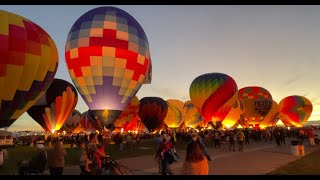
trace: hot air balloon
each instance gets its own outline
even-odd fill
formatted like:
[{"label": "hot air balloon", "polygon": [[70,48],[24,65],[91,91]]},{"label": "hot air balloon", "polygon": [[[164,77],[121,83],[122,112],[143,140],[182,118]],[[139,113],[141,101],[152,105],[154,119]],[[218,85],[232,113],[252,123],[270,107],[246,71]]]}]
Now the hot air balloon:
[{"label": "hot air balloon", "polygon": [[146,128],[143,123],[139,117],[134,118],[132,121],[131,120],[124,130],[125,131],[131,131],[140,132],[144,129]]},{"label": "hot air balloon", "polygon": [[71,133],[77,128],[80,123],[80,118],[81,114],[78,110],[74,110],[70,115],[61,128],[60,131],[66,131],[67,133]]},{"label": "hot air balloon", "polygon": [[138,118],[138,114],[140,106],[140,102],[136,95],[134,97],[122,112],[113,125],[117,128],[119,129],[124,128],[125,130],[128,125],[129,125],[130,121],[135,120]]},{"label": "hot air balloon", "polygon": [[201,124],[203,120],[203,118],[196,108],[194,106],[190,100],[184,103],[184,108],[185,118],[184,122],[186,127],[194,128]]},{"label": "hot air balloon", "polygon": [[245,106],[242,100],[238,98],[237,99],[237,100],[230,111],[229,112],[225,118],[222,122],[223,126],[227,127],[225,128],[230,128],[235,129],[239,124],[239,120],[243,114],[245,109]]},{"label": "hot air balloon", "polygon": [[83,131],[88,134],[90,134],[96,132],[96,130],[101,130],[101,125],[97,124],[99,123],[93,123],[97,121],[91,121],[93,120],[89,118],[88,113],[87,111],[83,113],[82,114],[80,118],[81,120],[80,119],[80,124],[82,128],[82,132]]},{"label": "hot air balloon", "polygon": [[184,119],[185,119],[185,113],[183,113],[183,110],[184,104],[182,101],[174,99],[170,99],[166,101],[168,105],[168,111],[166,116],[164,120],[164,123],[170,128],[177,128],[182,124]]},{"label": "hot air balloon", "polygon": [[27,110],[38,101],[38,99],[42,96],[53,80],[58,66],[58,54],[56,46],[54,42],[48,34],[40,27],[31,21],[23,17],[6,11],[0,10],[0,63],[0,128],[8,127]]},{"label": "hot air balloon", "polygon": [[236,101],[237,97],[237,89],[238,91],[237,85],[233,78],[225,74],[221,73],[210,73],[204,74],[199,76],[192,81],[189,91],[191,101],[194,105],[198,111],[204,118],[205,121],[209,122],[213,121],[214,122],[221,122],[226,116],[229,112]]},{"label": "hot air balloon", "polygon": [[279,105],[274,101],[273,100],[272,107],[270,110],[260,123],[259,127],[262,129],[267,128],[265,127],[270,127],[274,126],[279,119]]},{"label": "hot air balloon", "polygon": [[76,90],[72,84],[64,80],[60,79],[54,79],[44,95],[40,99],[35,105],[30,108],[27,112],[35,121],[41,125],[44,130],[54,133],[54,132],[59,130],[73,111],[76,105],[78,100],[78,96]]},{"label": "hot air balloon", "polygon": [[167,114],[168,108],[167,102],[162,99],[163,98],[157,97],[145,97],[140,100],[140,107],[138,115],[143,123],[148,129],[151,133],[152,132],[158,128],[160,128],[163,123],[163,121]]},{"label": "hot air balloon", "polygon": [[284,120],[289,122],[296,127],[301,127],[306,123],[310,116],[312,112],[313,108],[312,103],[306,97],[295,95],[291,96],[289,96],[281,100],[279,104],[279,110]]},{"label": "hot air balloon", "polygon": [[239,98],[244,102],[245,108],[246,106],[243,116],[244,114],[244,120],[248,123],[249,127],[253,127],[254,129],[258,129],[261,122],[271,109],[273,100],[271,94],[265,89],[261,87],[255,86],[251,86],[249,87],[245,87],[240,89],[238,93]]},{"label": "hot air balloon", "polygon": [[112,7],[101,7],[90,10],[80,17],[73,25],[68,35],[65,50],[65,57],[71,78],[79,92],[90,109],[89,114],[90,118],[96,118],[102,120],[105,127],[113,123],[138,91],[143,83],[151,83],[151,76],[152,70],[149,49],[149,44],[145,33],[139,23],[130,15],[126,12],[118,8]]}]

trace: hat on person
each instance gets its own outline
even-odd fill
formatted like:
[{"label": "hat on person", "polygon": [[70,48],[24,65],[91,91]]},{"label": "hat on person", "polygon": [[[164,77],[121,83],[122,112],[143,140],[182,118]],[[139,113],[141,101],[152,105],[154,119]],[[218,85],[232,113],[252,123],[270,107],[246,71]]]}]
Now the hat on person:
[{"label": "hat on person", "polygon": [[37,146],[36,147],[41,150],[42,149],[44,149],[44,145],[42,144],[37,144]]}]

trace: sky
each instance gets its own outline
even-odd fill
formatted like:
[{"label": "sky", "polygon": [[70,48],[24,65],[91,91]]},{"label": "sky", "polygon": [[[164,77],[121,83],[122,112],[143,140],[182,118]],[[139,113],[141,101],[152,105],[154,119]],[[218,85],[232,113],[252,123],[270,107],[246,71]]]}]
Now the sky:
[{"label": "sky", "polygon": [[[158,6],[148,5],[113,5],[131,14],[140,24],[146,33],[150,47],[150,53],[152,61],[152,82],[141,87],[137,94],[138,99],[148,96],[156,96],[165,99],[178,99],[184,101],[189,100],[189,88],[192,81],[198,76],[205,73],[218,72],[230,75],[236,82],[239,89],[246,86],[262,86],[272,94],[273,99],[278,103],[284,98],[291,95],[301,95],[309,99],[313,105],[313,112],[309,120],[320,120],[320,87],[319,83],[320,73],[319,69],[320,65],[320,6],[296,5],[267,6],[249,5],[213,5],[209,6],[191,5]],[[82,15],[90,10],[102,6],[77,5],[35,6],[12,5],[8,6],[0,6],[0,9],[23,16],[41,26],[52,38],[56,44],[59,54],[59,66],[55,77],[72,82],[65,63],[64,50],[67,36],[74,22]],[[8,130],[41,130],[40,126],[25,112]],[[88,107],[80,95],[76,109],[83,113]]]}]

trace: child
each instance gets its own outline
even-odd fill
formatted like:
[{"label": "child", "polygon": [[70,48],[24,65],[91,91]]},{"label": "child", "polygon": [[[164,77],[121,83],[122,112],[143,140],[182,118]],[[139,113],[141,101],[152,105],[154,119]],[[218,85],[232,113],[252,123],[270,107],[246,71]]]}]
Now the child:
[{"label": "child", "polygon": [[85,147],[85,142],[81,142],[80,146],[81,150],[80,159],[80,167],[83,167],[84,165],[84,170],[88,172],[92,172],[91,171],[89,167],[89,164],[93,163],[89,160],[89,159],[87,155],[87,153]]}]

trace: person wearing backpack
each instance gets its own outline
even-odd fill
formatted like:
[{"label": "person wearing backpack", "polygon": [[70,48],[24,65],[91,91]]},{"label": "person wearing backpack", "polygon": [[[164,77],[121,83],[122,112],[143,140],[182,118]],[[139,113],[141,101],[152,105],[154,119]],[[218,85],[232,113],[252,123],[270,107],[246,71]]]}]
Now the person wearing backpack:
[{"label": "person wearing backpack", "polygon": [[99,168],[99,163],[95,155],[99,155],[102,158],[107,158],[107,156],[104,152],[100,151],[99,150],[97,146],[98,142],[98,134],[92,134],[94,135],[90,136],[91,140],[90,141],[86,147],[86,151],[89,159],[92,163],[91,175],[96,175],[101,174],[101,168]]}]

